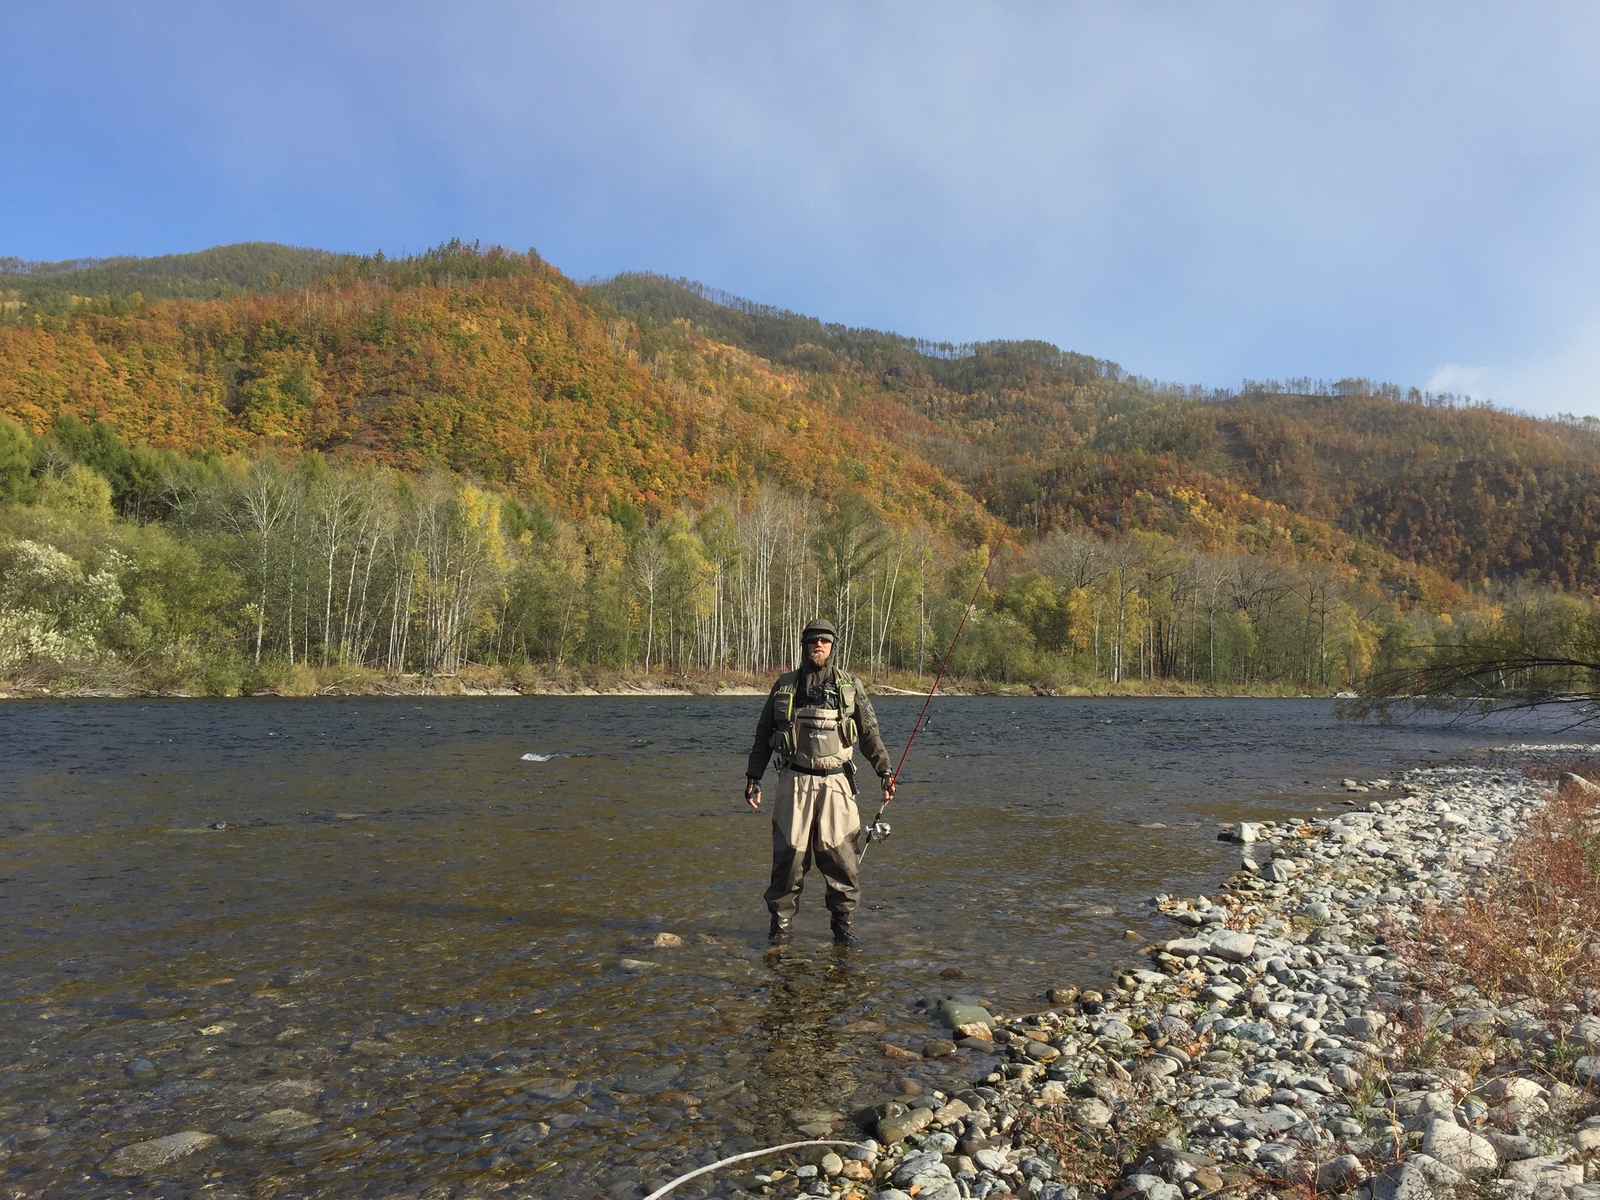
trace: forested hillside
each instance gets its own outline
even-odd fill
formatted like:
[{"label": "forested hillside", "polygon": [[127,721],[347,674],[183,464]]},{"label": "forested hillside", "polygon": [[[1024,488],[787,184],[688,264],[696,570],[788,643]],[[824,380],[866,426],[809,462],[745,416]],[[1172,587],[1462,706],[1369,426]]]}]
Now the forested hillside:
[{"label": "forested hillside", "polygon": [[1104,533],[1151,528],[1214,545],[1220,529],[1258,549],[1311,536],[1312,523],[1323,523],[1464,583],[1532,577],[1578,588],[1600,589],[1600,423],[1529,419],[1491,408],[1352,380],[1313,390],[1309,381],[1256,387],[1232,395],[1163,388],[1129,377],[1117,365],[1030,341],[945,346],[837,326],[713,293],[684,281],[629,274],[591,290],[658,337],[678,321],[832,383],[846,395],[890,401],[904,413],[887,415],[900,440],[955,477],[993,512],[1020,530],[1087,527]]},{"label": "forested hillside", "polygon": [[533,255],[451,244],[415,258],[352,257],[255,244],[162,259],[0,266],[0,642],[0,677],[213,690],[324,686],[316,672],[638,674],[764,670],[788,658],[794,622],[818,610],[843,620],[845,656],[873,674],[919,674],[958,616],[990,546],[997,556],[960,668],[967,677],[1047,686],[1340,687],[1450,630],[1582,610],[1600,579],[1600,436],[1585,423],[1539,421],[1355,382],[1215,394],[1151,385],[1111,363],[1033,341],[951,346],[832,325],[650,275],[579,287]]},{"label": "forested hillside", "polygon": [[212,299],[254,292],[270,292],[310,286],[342,271],[355,269],[361,261],[355,257],[265,243],[244,243],[187,254],[144,258],[127,257],[47,263],[0,257],[0,301],[15,310],[26,307],[33,314],[58,313],[85,302],[124,300],[136,295],[144,299]]},{"label": "forested hillside", "polygon": [[578,287],[532,257],[454,247],[398,264],[368,259],[315,287],[208,302],[143,303],[112,295],[54,315],[21,309],[0,330],[0,411],[41,433],[64,411],[86,421],[105,419],[125,440],[181,451],[263,449],[349,451],[409,471],[435,466],[513,487],[525,497],[576,513],[676,505],[722,487],[748,491],[760,479],[834,498],[846,489],[867,489],[883,515],[914,515],[976,535],[984,525],[979,507],[935,468],[843,420],[834,397],[738,349],[687,335],[642,363],[632,329],[594,310]]}]

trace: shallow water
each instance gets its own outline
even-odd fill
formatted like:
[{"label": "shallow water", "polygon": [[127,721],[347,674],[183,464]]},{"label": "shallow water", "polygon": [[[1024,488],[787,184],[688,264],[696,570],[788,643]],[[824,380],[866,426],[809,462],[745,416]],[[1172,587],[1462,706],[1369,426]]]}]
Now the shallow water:
[{"label": "shallow water", "polygon": [[[905,769],[890,842],[872,849],[864,869],[863,951],[835,953],[814,876],[789,950],[764,953],[768,819],[742,810],[742,761],[761,701],[563,698],[7,703],[0,712],[0,1195],[631,1196],[698,1163],[789,1137],[811,1109],[835,1113],[892,1095],[891,1079],[908,1073],[932,1085],[989,1069],[971,1056],[894,1069],[881,1053],[886,1037],[917,1046],[935,1033],[913,1002],[953,991],[975,994],[1012,1013],[1039,1007],[1045,987],[1100,979],[1163,928],[1144,903],[1153,892],[1213,888],[1238,860],[1216,837],[1218,822],[1343,807],[1342,777],[1382,777],[1538,732],[1432,722],[1383,727],[1335,722],[1329,701],[942,699]],[[113,1179],[102,1167],[118,1146],[191,1128],[223,1140],[144,1179]],[[877,705],[890,744],[905,738],[919,702],[885,697]],[[682,948],[654,949],[660,931],[682,934]]]}]

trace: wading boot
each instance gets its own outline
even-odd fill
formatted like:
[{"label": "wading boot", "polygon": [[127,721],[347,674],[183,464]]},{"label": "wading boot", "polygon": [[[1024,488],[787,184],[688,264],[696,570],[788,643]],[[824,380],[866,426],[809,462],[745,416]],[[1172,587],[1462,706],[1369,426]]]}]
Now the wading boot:
[{"label": "wading boot", "polygon": [[835,914],[831,920],[831,926],[834,942],[836,946],[847,949],[853,949],[859,946],[859,940],[853,932],[851,915],[845,914]]},{"label": "wading boot", "polygon": [[788,941],[791,933],[791,918],[774,913],[771,917],[769,928],[769,941],[775,944],[780,944]]}]

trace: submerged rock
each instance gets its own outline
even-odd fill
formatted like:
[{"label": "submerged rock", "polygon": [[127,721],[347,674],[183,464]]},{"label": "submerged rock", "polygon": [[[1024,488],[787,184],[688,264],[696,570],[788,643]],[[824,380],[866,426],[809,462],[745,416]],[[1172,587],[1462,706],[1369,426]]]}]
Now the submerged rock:
[{"label": "submerged rock", "polygon": [[215,1134],[189,1130],[123,1147],[117,1151],[106,1161],[104,1169],[112,1175],[128,1176],[148,1173],[210,1146],[219,1140]]},{"label": "submerged rock", "polygon": [[319,1119],[298,1109],[285,1107],[262,1114],[249,1122],[243,1133],[244,1138],[254,1141],[267,1141],[289,1132],[320,1124]]}]

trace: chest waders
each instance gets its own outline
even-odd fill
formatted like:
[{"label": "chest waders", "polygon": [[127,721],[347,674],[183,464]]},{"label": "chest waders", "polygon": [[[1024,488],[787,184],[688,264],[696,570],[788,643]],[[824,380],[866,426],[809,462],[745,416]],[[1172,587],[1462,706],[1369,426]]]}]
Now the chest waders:
[{"label": "chest waders", "polygon": [[850,916],[859,901],[857,838],[861,819],[855,802],[854,749],[859,736],[859,683],[837,670],[821,695],[807,694],[803,672],[797,670],[781,677],[773,692],[773,724],[769,745],[778,759],[780,783],[773,816],[773,869],[765,899],[773,918],[773,935],[783,935],[794,915],[807,871],[816,866],[823,878],[836,941],[850,939]]}]

